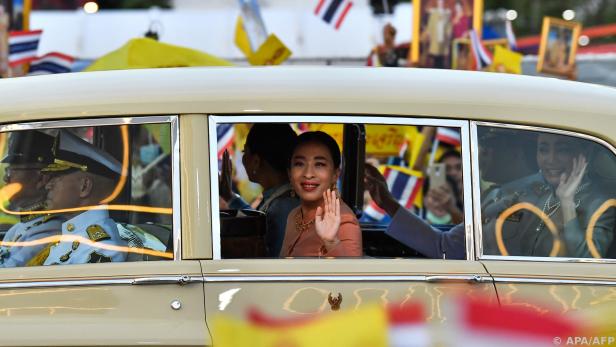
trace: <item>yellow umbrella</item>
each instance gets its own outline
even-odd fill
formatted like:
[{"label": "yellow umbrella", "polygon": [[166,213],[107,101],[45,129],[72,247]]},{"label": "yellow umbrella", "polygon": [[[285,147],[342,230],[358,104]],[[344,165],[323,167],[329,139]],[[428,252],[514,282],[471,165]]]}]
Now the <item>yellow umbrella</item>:
[{"label": "yellow umbrella", "polygon": [[192,49],[159,42],[149,38],[136,38],[129,41],[122,47],[103,56],[97,60],[84,71],[118,70],[129,69],[175,67],[200,66],[229,66],[234,65],[223,59]]}]

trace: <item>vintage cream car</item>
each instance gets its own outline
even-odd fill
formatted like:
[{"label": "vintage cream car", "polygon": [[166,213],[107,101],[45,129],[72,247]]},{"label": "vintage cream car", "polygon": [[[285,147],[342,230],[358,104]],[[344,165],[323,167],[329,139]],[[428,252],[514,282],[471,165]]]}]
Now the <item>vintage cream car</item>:
[{"label": "vintage cream car", "polygon": [[[56,138],[52,148],[42,147],[58,157],[60,133],[69,132],[116,159],[123,167],[113,193],[101,203],[107,208],[123,240],[121,246],[91,246],[124,254],[122,261],[87,263],[71,257],[70,250],[59,260],[9,266],[0,269],[0,345],[211,345],[217,341],[211,322],[221,313],[243,319],[250,306],[274,317],[294,317],[332,310],[327,296],[340,297],[343,311],[374,302],[387,303],[414,300],[425,303],[429,321],[446,322],[446,313],[440,306],[449,293],[460,292],[504,305],[523,305],[541,312],[569,313],[614,302],[616,271],[614,247],[616,187],[616,89],[606,87],[546,78],[484,73],[410,69],[324,68],[186,68],[83,73],[0,80],[0,147],[2,158],[22,149],[10,140],[33,130]],[[364,206],[363,172],[365,159],[385,160],[372,146],[397,144],[396,139],[383,138],[383,125],[393,134],[429,126],[446,128],[458,134],[462,173],[460,209],[462,213],[466,260],[448,259],[446,253],[433,260],[386,235],[388,224],[362,221],[364,258],[263,258],[261,216],[257,213],[240,216],[222,211],[218,191],[218,130],[222,124],[247,125],[266,122],[332,126],[341,140],[345,165],[341,181],[343,199],[361,216]],[[81,209],[30,209],[16,205],[15,191],[3,192],[3,245],[6,258],[18,248],[39,247],[45,244],[10,238],[10,228],[20,228],[47,211],[72,218],[97,207],[84,202]],[[568,184],[569,193],[555,188],[575,157],[580,181]],[[20,170],[34,170],[3,159],[2,170],[8,188]],[[438,226],[447,234],[450,226]]]}]

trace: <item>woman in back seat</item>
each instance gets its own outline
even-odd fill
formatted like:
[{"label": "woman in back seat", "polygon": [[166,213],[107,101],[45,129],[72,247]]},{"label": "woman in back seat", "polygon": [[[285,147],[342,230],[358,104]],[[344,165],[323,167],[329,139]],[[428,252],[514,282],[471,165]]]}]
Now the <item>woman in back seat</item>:
[{"label": "woman in back seat", "polygon": [[302,133],[299,137],[291,158],[289,173],[290,180],[295,193],[300,197],[301,205],[289,213],[284,241],[280,255],[284,257],[330,256],[341,257],[362,256],[362,236],[358,221],[351,209],[338,198],[336,188],[336,183],[341,171],[340,167],[341,157],[339,147],[332,137],[322,131]]}]

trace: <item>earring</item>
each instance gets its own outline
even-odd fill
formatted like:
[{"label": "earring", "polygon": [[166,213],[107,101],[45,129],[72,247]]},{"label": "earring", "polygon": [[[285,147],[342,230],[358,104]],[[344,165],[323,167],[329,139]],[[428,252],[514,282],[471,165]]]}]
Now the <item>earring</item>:
[{"label": "earring", "polygon": [[291,197],[294,198],[296,197],[296,193],[294,189],[291,189],[290,194]]}]

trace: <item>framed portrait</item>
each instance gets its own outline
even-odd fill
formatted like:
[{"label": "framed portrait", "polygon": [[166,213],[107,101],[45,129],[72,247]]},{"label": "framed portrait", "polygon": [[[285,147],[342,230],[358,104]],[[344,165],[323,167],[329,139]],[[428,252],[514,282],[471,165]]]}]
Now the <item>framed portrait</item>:
[{"label": "framed portrait", "polygon": [[[471,54],[471,42],[469,38],[459,38],[452,41],[452,49],[451,68],[459,70],[473,70]],[[509,48],[508,40],[504,38],[499,39],[483,40],[482,42],[485,48],[494,56],[496,46],[500,46],[505,48]]]},{"label": "framed portrait", "polygon": [[413,0],[413,27],[411,49],[409,53],[409,60],[413,66],[433,68],[452,68],[452,42],[469,37],[470,30],[474,29],[481,38],[482,30],[483,0]]},{"label": "framed portrait", "polygon": [[572,75],[574,67],[579,35],[581,30],[581,24],[577,22],[567,21],[550,17],[544,17],[537,66],[537,72],[567,76],[567,77]]}]

